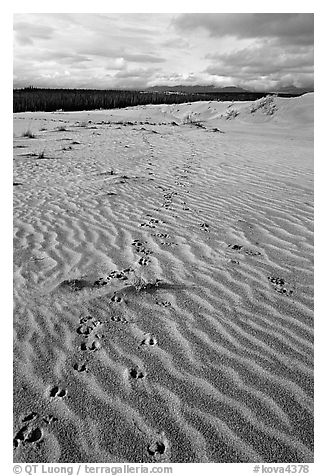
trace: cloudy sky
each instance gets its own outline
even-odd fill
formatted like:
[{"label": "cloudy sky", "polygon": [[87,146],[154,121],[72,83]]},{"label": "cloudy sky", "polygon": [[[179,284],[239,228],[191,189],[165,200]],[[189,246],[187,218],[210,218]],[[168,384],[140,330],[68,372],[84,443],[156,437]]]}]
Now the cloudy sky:
[{"label": "cloudy sky", "polygon": [[110,88],[140,88],[157,85],[195,85],[238,86],[253,90],[276,90],[280,88],[293,86],[309,89],[313,88],[313,14],[279,13],[210,14],[206,13],[125,13],[121,14],[91,13],[23,13],[14,15],[14,87],[36,86],[43,87]]}]

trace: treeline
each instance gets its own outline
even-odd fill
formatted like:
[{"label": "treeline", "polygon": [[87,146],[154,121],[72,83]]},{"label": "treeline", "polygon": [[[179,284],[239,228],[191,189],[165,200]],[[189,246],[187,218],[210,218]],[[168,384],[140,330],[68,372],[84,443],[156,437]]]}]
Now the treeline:
[{"label": "treeline", "polygon": [[[118,90],[100,90],[78,89],[48,89],[29,87],[22,89],[14,89],[13,94],[13,112],[42,111],[54,111],[58,110],[69,111],[122,108],[127,107],[150,104],[172,104],[189,102],[217,100],[220,101],[237,101],[256,100],[267,95],[267,93],[251,92],[176,93],[170,92],[158,92]],[[282,96],[292,96],[283,93]]]}]

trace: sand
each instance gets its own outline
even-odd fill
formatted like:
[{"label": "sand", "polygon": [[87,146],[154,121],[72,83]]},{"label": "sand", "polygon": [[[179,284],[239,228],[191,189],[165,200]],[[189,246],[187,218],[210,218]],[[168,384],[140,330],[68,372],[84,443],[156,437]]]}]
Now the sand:
[{"label": "sand", "polygon": [[[313,462],[313,93],[297,98],[231,103],[214,101],[177,105],[144,106],[108,111],[14,114],[14,462],[232,462]],[[27,129],[35,133],[35,138],[21,137]]]}]

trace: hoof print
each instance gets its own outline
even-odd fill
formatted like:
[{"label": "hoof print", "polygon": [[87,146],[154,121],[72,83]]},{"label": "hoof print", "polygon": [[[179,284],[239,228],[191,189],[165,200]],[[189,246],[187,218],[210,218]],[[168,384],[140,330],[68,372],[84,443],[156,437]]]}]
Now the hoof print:
[{"label": "hoof print", "polygon": [[50,424],[55,422],[58,421],[58,418],[54,417],[56,416],[50,415],[48,417],[44,417],[43,420],[46,424]]},{"label": "hoof print", "polygon": [[39,415],[35,412],[33,412],[31,413],[22,419],[23,424],[25,422],[29,422],[36,419],[38,416]]},{"label": "hoof print", "polygon": [[130,370],[129,374],[131,378],[136,379],[143,379],[145,377],[145,373],[137,369],[134,368]]},{"label": "hoof print", "polygon": [[204,230],[202,231],[209,232],[209,225],[206,223],[202,223],[201,225],[200,223],[200,227]]},{"label": "hoof print", "polygon": [[128,322],[125,318],[118,316],[112,316],[111,319],[111,321],[116,322],[126,323]]},{"label": "hoof print", "polygon": [[155,346],[157,343],[157,341],[155,337],[151,336],[148,336],[142,340],[141,345],[144,346]]},{"label": "hoof print", "polygon": [[55,397],[61,398],[65,397],[67,393],[68,392],[64,389],[61,389],[57,386],[56,386],[52,388],[50,392],[50,397],[53,398],[57,398]]},{"label": "hoof print", "polygon": [[246,248],[245,249],[243,245],[233,244],[235,245],[229,244],[228,243],[228,247],[233,250],[235,251],[239,251],[243,250],[244,254],[248,255],[249,256],[261,256],[262,254],[261,252],[254,250]]},{"label": "hoof print", "polygon": [[136,252],[142,254],[146,256],[152,254],[154,252],[146,248],[142,242],[138,240],[134,240],[132,243],[132,246],[134,246]]},{"label": "hoof print", "polygon": [[111,302],[115,302],[118,303],[122,302],[122,298],[116,295],[113,295],[111,298]]},{"label": "hoof print", "polygon": [[94,281],[93,285],[96,287],[99,287],[104,286],[108,284],[108,281],[103,278],[99,278],[98,280]]},{"label": "hoof print", "polygon": [[73,369],[78,372],[86,372],[87,370],[86,364],[82,363],[84,364],[79,364],[75,363],[73,366]]},{"label": "hoof print", "polygon": [[138,264],[142,265],[143,266],[149,265],[147,264],[151,261],[149,259],[145,257],[145,258],[143,257],[139,259]]},{"label": "hoof print", "polygon": [[80,319],[80,324],[84,324],[91,320],[93,318],[90,316],[86,316],[81,318]]},{"label": "hoof print", "polygon": [[88,345],[84,342],[81,343],[80,348],[81,351],[89,351],[93,352],[99,350],[101,346],[100,346],[99,342],[94,341],[90,344],[92,345],[86,346]]},{"label": "hoof print", "polygon": [[245,250],[244,249],[244,253],[250,256],[260,256],[262,255],[261,252],[249,249]]},{"label": "hoof print", "polygon": [[156,300],[156,304],[161,306],[164,307],[171,307],[172,304],[168,301],[162,301]]},{"label": "hoof print", "polygon": [[31,430],[26,437],[26,441],[30,443],[33,443],[41,440],[43,434],[41,429],[37,427],[37,428]]},{"label": "hoof print", "polygon": [[14,438],[13,442],[14,446],[14,448],[17,448],[20,442],[26,441],[25,440],[27,430],[28,432],[28,428],[27,426],[23,426],[18,432]]},{"label": "hoof print", "polygon": [[283,278],[274,277],[272,276],[268,276],[268,279],[276,291],[281,294],[289,296],[293,294],[293,289],[289,289],[289,287]]},{"label": "hoof print", "polygon": [[40,428],[36,427],[29,430],[28,426],[23,426],[18,432],[14,438],[13,442],[14,448],[18,447],[20,443],[34,443],[40,441],[43,435],[42,431]]},{"label": "hoof print", "polygon": [[89,351],[94,352],[100,349],[100,344],[98,343],[99,342],[93,341],[91,345],[88,348]]},{"label": "hoof print", "polygon": [[243,246],[241,245],[233,244],[235,245],[229,244],[228,243],[228,247],[232,249],[233,250],[238,251],[242,250]]},{"label": "hoof print", "polygon": [[166,450],[166,447],[164,443],[159,441],[156,442],[151,444],[148,448],[148,452],[151,456],[160,455],[164,454]]},{"label": "hoof print", "polygon": [[155,224],[159,224],[159,220],[157,219],[151,218],[146,222],[142,223],[138,226],[142,227],[155,228],[156,228]]},{"label": "hoof print", "polygon": [[90,326],[82,325],[77,328],[77,333],[81,335],[87,336],[88,335],[92,332],[93,328]]},{"label": "hoof print", "polygon": [[170,235],[167,233],[155,233],[157,234],[152,234],[152,236],[156,236],[160,238],[170,238]]}]

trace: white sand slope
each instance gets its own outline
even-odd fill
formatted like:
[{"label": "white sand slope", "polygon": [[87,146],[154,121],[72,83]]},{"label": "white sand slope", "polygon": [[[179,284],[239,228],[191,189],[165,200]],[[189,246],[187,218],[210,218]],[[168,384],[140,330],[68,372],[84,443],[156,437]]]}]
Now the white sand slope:
[{"label": "white sand slope", "polygon": [[[313,462],[313,94],[298,98],[249,103],[201,103],[167,106],[147,106],[121,110],[72,113],[27,113],[14,115],[14,410],[14,461],[25,462]],[[21,136],[28,128],[36,134],[35,139]]]}]

